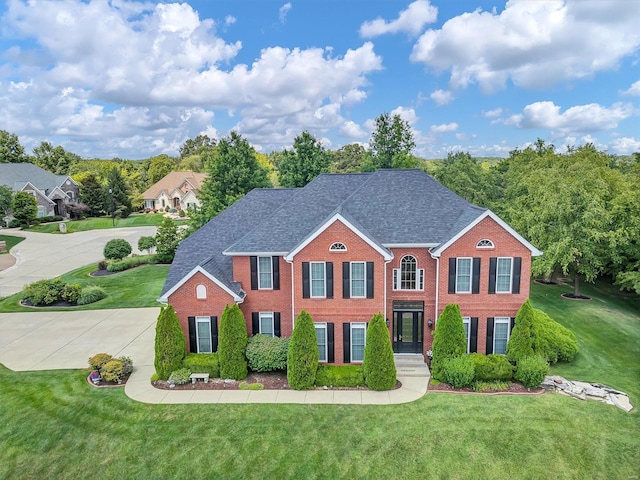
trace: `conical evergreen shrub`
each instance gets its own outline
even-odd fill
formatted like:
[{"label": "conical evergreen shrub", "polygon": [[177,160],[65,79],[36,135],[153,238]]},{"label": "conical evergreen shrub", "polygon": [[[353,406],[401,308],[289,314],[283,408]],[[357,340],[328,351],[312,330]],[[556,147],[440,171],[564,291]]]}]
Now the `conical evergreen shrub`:
[{"label": "conical evergreen shrub", "polygon": [[245,355],[247,343],[247,334],[245,318],[237,303],[230,306],[226,306],[221,317],[219,335],[218,355],[220,370],[220,374],[222,378],[240,380],[246,378],[248,372],[246,356]]},{"label": "conical evergreen shrub", "polygon": [[437,320],[432,349],[431,373],[433,378],[440,381],[446,381],[442,362],[446,359],[460,356],[466,354],[466,337],[459,305],[455,304],[449,304],[445,308]]},{"label": "conical evergreen shrub", "polygon": [[363,370],[366,384],[370,389],[379,391],[392,389],[396,383],[396,371],[394,358],[388,330],[383,316],[378,312],[372,318],[368,326],[366,336],[366,344],[364,353]]},{"label": "conical evergreen shrub", "polygon": [[521,358],[534,356],[534,310],[528,299],[522,305],[518,311],[515,320],[515,325],[508,341],[506,354],[509,361],[516,364]]},{"label": "conical evergreen shrub", "polygon": [[174,370],[181,368],[183,360],[186,354],[186,346],[185,337],[174,309],[170,304],[161,308],[156,326],[154,366],[157,374],[160,379],[166,380]]},{"label": "conical evergreen shrub", "polygon": [[289,345],[287,357],[287,377],[289,385],[292,389],[297,390],[310,389],[314,387],[319,359],[319,354],[315,329],[312,318],[308,312],[302,310],[296,319],[294,328]]}]

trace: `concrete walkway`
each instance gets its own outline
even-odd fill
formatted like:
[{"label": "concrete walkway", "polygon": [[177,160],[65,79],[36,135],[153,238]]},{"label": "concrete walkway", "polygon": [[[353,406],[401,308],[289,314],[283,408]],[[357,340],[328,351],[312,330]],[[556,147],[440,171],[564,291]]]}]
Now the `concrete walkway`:
[{"label": "concrete walkway", "polygon": [[0,230],[3,234],[26,237],[26,239],[12,248],[10,252],[16,259],[16,264],[0,272],[0,297],[5,297],[21,291],[26,284],[48,278],[52,278],[102,259],[104,246],[110,240],[116,238],[123,238],[131,244],[134,253],[138,253],[137,246],[138,239],[142,236],[150,236],[155,235],[157,227],[153,226],[144,226],[95,230],[65,234],[49,234],[9,229]]}]

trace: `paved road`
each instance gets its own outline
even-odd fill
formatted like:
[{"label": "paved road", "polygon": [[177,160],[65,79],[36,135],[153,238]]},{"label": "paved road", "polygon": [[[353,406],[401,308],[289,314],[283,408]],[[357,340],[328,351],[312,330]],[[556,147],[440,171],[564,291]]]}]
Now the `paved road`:
[{"label": "paved road", "polygon": [[142,236],[150,236],[155,235],[157,227],[152,226],[95,230],[65,234],[50,234],[9,230],[0,230],[3,233],[27,238],[11,249],[11,254],[18,260],[14,266],[0,272],[0,297],[5,297],[21,291],[25,284],[38,280],[55,277],[93,262],[97,262],[103,258],[103,248],[108,241],[114,238],[124,238],[132,245],[134,253],[138,253],[137,246],[138,239]]}]

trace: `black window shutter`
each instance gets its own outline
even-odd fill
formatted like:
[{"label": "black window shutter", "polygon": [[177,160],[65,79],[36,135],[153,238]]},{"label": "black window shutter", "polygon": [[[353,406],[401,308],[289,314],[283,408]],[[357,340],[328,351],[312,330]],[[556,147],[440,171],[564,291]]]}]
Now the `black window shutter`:
[{"label": "black window shutter", "polygon": [[251,282],[251,289],[253,290],[257,290],[258,288],[258,283],[257,260],[257,256],[250,256],[250,260]]},{"label": "black window shutter", "polygon": [[303,298],[310,298],[310,279],[309,262],[302,262],[302,278],[303,294]]},{"label": "black window shutter", "polygon": [[477,353],[477,341],[478,321],[478,317],[471,317],[470,332],[469,353]]},{"label": "black window shutter", "polygon": [[472,283],[472,294],[479,294],[480,275],[481,261],[480,257],[474,257],[473,260]]},{"label": "black window shutter", "polygon": [[274,336],[279,337],[281,336],[281,316],[280,312],[274,312]]},{"label": "black window shutter", "polygon": [[327,359],[328,363],[335,363],[335,359],[334,350],[335,352],[334,343],[334,323],[327,323],[327,330],[326,328],[327,336],[327,343],[328,357]]},{"label": "black window shutter", "polygon": [[280,282],[279,261],[279,257],[277,256],[273,256],[272,259],[272,263],[273,285],[273,289],[275,290],[279,290],[280,288]]},{"label": "black window shutter", "polygon": [[342,266],[343,268],[343,298],[346,299],[350,298],[350,262],[343,262]]},{"label": "black window shutter", "polygon": [[333,270],[333,262],[326,262],[326,298],[333,298],[334,294]]},{"label": "black window shutter", "polygon": [[350,323],[343,323],[343,357],[344,363],[350,363]]},{"label": "black window shutter", "polygon": [[486,346],[486,354],[492,354],[493,352],[493,343],[494,321],[494,317],[489,317],[487,320]]},{"label": "black window shutter", "polygon": [[509,330],[510,334],[512,332],[515,325],[515,317],[511,317],[510,322],[510,332]]},{"label": "black window shutter", "polygon": [[256,334],[260,333],[259,328],[259,312],[252,312],[252,335],[256,335]]},{"label": "black window shutter", "polygon": [[189,342],[189,351],[192,353],[197,353],[197,345],[196,328],[195,317],[188,317]]},{"label": "black window shutter", "polygon": [[211,330],[211,338],[212,352],[216,352],[217,351],[218,343],[218,331],[217,316],[211,316],[210,318]]},{"label": "black window shutter", "polygon": [[451,294],[455,293],[456,271],[456,258],[449,258],[449,264],[448,287],[448,293]]},{"label": "black window shutter", "polygon": [[374,262],[366,262],[366,294],[367,298],[374,298]]},{"label": "black window shutter", "polygon": [[513,294],[520,294],[521,267],[522,259],[521,257],[516,257],[512,260],[514,261],[513,270],[512,286],[512,290],[511,290]]},{"label": "black window shutter", "polygon": [[497,257],[490,257],[489,274],[489,279],[488,294],[495,294],[496,290],[496,277],[497,261]]}]

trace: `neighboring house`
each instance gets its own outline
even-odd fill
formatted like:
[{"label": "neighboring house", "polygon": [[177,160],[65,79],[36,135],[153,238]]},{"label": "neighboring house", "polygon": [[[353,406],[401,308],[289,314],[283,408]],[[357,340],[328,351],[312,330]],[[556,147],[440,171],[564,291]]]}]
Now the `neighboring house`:
[{"label": "neighboring house", "polygon": [[35,197],[38,203],[38,217],[59,215],[68,216],[67,206],[69,202],[78,202],[79,186],[70,176],[53,174],[31,163],[0,163],[0,184],[8,186],[16,193],[22,191],[29,193]]},{"label": "neighboring house", "polygon": [[386,317],[394,352],[424,354],[431,348],[436,319],[448,303],[459,303],[463,316],[469,352],[504,353],[516,312],[529,295],[531,259],[542,253],[489,210],[473,206],[420,170],[382,170],[365,174],[323,174],[301,189],[255,189],[180,243],[159,300],[174,305],[191,352],[216,351],[218,326],[225,305],[237,302],[246,317],[248,334],[290,336],[296,316],[304,309],[310,313],[315,323],[321,361],[338,364],[363,361],[366,324],[377,311]]},{"label": "neighboring house", "polygon": [[156,210],[163,210],[168,206],[177,210],[187,210],[188,207],[200,207],[200,202],[197,198],[197,193],[206,177],[206,173],[199,173],[188,171],[175,171],[168,174],[148,189],[142,194],[145,202],[145,208]]}]

